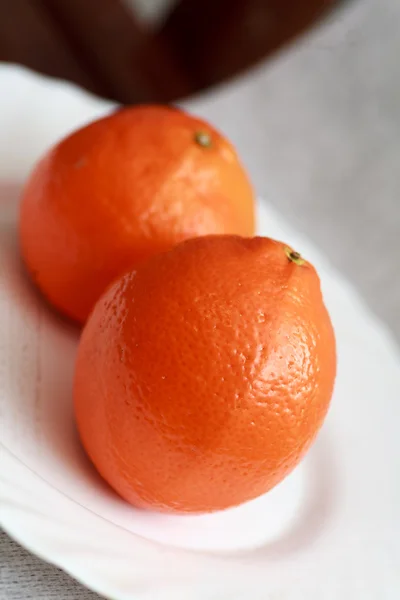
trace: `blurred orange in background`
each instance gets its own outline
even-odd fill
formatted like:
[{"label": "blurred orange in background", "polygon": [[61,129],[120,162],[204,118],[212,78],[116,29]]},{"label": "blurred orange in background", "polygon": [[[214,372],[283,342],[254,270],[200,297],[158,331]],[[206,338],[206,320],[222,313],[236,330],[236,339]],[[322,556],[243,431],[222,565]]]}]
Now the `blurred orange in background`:
[{"label": "blurred orange in background", "polygon": [[179,242],[195,236],[227,233],[253,236],[255,227],[255,206],[253,189],[232,145],[211,125],[177,109],[153,105],[127,108],[92,123],[69,135],[46,154],[33,171],[23,193],[20,216],[20,233],[22,253],[32,277],[51,304],[72,319],[83,323],[100,295],[115,278],[156,254],[169,249]]}]

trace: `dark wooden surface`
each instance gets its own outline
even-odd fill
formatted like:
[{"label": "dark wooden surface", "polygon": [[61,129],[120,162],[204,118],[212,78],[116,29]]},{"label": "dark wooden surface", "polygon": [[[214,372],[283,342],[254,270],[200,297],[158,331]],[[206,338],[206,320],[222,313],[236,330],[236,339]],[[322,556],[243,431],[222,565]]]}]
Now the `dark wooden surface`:
[{"label": "dark wooden surface", "polygon": [[161,32],[167,39],[178,55],[182,56],[186,72],[194,74],[196,87],[207,87],[231,76],[271,54],[313,25],[335,2],[335,0],[181,0],[166,21]]},{"label": "dark wooden surface", "polygon": [[137,19],[121,0],[0,0],[0,60],[20,63],[44,73],[70,80],[91,91],[124,103],[153,102],[167,102],[184,97],[229,77],[269,55],[309,27],[333,4],[335,0],[180,0],[158,31],[152,31]]},{"label": "dark wooden surface", "polygon": [[54,26],[51,19],[39,2],[28,0],[0,0],[0,60],[20,63],[53,76],[60,76],[73,81],[92,91],[102,93],[103,91],[89,71],[85,69],[78,58],[71,53],[68,43]]},{"label": "dark wooden surface", "polygon": [[152,32],[145,28],[125,6],[122,2],[114,0],[37,0],[50,14],[55,25],[68,41],[72,51],[103,86],[107,90],[107,94],[125,103],[148,101],[155,99],[167,101],[190,92],[191,88],[185,81],[184,72],[178,69],[167,45]]}]

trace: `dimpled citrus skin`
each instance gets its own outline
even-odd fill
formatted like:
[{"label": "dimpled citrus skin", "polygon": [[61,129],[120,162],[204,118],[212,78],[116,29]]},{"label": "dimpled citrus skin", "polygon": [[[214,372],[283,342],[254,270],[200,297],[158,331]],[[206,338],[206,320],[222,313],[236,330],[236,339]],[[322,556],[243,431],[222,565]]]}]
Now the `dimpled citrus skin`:
[{"label": "dimpled citrus skin", "polygon": [[208,512],[233,506],[263,494],[283,479],[298,463],[314,439],[325,417],[332,394],[336,369],[335,339],[329,316],[323,303],[318,275],[310,263],[297,264],[289,259],[286,245],[266,238],[247,239],[236,236],[208,236],[185,242],[117,281],[99,301],[83,332],[78,355],[74,393],[77,424],[84,447],[100,473],[121,496],[134,505],[166,511],[189,512]]},{"label": "dimpled citrus skin", "polygon": [[115,278],[144,260],[188,238],[213,233],[233,233],[248,236],[254,235],[254,195],[247,176],[231,144],[210,125],[179,110],[163,106],[143,106],[121,110],[80,129],[60,142],[38,164],[26,185],[22,199],[20,215],[20,239],[22,253],[30,274],[51,304],[76,321],[85,322],[91,309],[102,293]]}]

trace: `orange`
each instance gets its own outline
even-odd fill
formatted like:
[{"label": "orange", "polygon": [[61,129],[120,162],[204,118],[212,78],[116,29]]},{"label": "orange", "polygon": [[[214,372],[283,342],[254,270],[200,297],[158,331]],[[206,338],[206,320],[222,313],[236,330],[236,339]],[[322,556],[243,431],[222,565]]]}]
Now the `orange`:
[{"label": "orange", "polygon": [[116,277],[153,255],[166,250],[185,239],[211,233],[235,233],[247,236],[254,235],[254,197],[248,178],[231,144],[210,125],[179,110],[161,106],[143,106],[122,110],[80,129],[62,141],[39,162],[27,184],[23,195],[20,216],[20,237],[22,253],[31,275],[50,303],[75,321],[84,322],[99,296]]},{"label": "orange", "polygon": [[333,390],[336,366],[335,341],[330,319],[322,299],[318,275],[311,265],[282,243],[263,238],[248,239],[235,236],[208,236],[185,242],[119,279],[98,302],[84,330],[78,354],[74,391],[76,419],[84,447],[99,472],[120,495],[133,505],[165,511],[192,512],[214,511],[236,505],[265,493],[283,479],[298,463],[312,443],[325,417]]}]

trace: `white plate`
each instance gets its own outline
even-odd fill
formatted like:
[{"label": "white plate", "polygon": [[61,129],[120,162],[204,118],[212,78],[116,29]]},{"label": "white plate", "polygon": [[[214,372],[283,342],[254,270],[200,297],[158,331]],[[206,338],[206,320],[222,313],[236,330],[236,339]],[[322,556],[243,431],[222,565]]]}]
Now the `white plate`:
[{"label": "white plate", "polygon": [[92,589],[114,600],[219,600],[248,597],[254,600],[339,600],[398,599],[400,594],[400,443],[398,433],[400,410],[400,357],[394,343],[350,289],[307,241],[294,233],[266,204],[260,204],[260,233],[285,240],[314,262],[321,275],[325,297],[335,327],[338,341],[339,371],[332,409],[315,446],[299,468],[271,493],[242,507],[214,515],[191,517],[165,516],[136,510],[126,505],[98,478],[79,446],[73,422],[71,399],[71,383],[78,332],[49,311],[28,282],[20,265],[16,236],[16,192],[32,163],[49,144],[74,127],[108,110],[110,106],[65,84],[51,82],[11,68],[7,77],[12,94],[0,95],[0,404],[1,430],[0,463],[0,498],[1,524],[10,535],[33,552],[55,564]]}]

